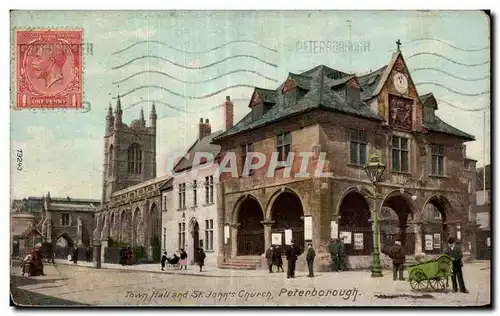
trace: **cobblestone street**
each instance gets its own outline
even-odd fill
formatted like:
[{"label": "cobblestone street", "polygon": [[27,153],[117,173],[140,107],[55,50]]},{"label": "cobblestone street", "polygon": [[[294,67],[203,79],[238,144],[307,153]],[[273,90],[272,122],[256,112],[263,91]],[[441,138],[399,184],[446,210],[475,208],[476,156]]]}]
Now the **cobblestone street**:
[{"label": "cobblestone street", "polygon": [[357,271],[337,273],[317,273],[315,278],[307,278],[305,273],[298,273],[294,279],[287,279],[284,273],[269,274],[262,271],[225,271],[229,274],[234,273],[232,277],[213,275],[216,270],[202,273],[196,272],[195,267],[191,267],[191,275],[180,275],[133,270],[95,269],[87,267],[57,264],[45,264],[45,276],[29,278],[21,278],[19,266],[11,268],[11,290],[14,302],[24,305],[58,305],[81,304],[114,306],[122,305],[233,305],[306,306],[310,305],[323,306],[327,305],[342,306],[390,305],[409,306],[435,305],[458,306],[485,305],[490,303],[490,273],[489,262],[478,262],[464,265],[464,275],[469,294],[455,293],[418,293],[412,292],[408,281],[392,281],[391,271],[384,271],[384,278],[372,279],[368,271]]}]

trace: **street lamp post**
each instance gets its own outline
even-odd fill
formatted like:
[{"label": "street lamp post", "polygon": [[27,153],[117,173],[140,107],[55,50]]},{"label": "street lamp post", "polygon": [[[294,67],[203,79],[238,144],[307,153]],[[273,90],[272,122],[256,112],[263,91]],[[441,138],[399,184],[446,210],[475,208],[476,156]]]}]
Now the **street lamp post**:
[{"label": "street lamp post", "polygon": [[378,155],[372,154],[370,157],[369,163],[364,167],[369,179],[372,183],[374,188],[373,199],[374,199],[373,204],[373,260],[371,273],[371,277],[383,277],[382,272],[380,258],[380,254],[378,240],[379,235],[378,228],[378,221],[376,200],[377,184],[380,180],[385,170],[386,166],[380,162],[380,159]]}]

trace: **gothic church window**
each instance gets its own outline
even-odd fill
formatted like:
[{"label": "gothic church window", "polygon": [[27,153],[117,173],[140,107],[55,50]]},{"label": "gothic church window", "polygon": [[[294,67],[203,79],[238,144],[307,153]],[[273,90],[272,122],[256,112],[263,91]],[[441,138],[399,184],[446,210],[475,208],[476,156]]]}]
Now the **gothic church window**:
[{"label": "gothic church window", "polygon": [[128,154],[128,173],[131,174],[135,174],[137,175],[142,173],[142,162],[143,164],[142,156],[142,152],[140,147],[139,144],[135,143],[129,147]]}]

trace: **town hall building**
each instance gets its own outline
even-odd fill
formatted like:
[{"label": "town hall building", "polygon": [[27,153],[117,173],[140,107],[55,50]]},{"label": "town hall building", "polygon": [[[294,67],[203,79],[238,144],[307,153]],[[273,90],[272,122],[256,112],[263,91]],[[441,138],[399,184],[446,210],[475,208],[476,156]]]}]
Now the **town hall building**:
[{"label": "town hall building", "polygon": [[[222,222],[219,229],[220,266],[235,264],[249,258],[258,266],[264,252],[272,243],[284,246],[290,242],[284,231],[289,231],[303,251],[310,241],[317,252],[317,269],[330,270],[328,247],[332,238],[344,237],[350,268],[370,267],[373,248],[372,216],[374,202],[378,210],[381,248],[397,239],[401,240],[408,255],[426,253],[430,255],[442,252],[448,236],[454,236],[465,245],[474,244],[474,233],[468,219],[470,197],[464,163],[464,143],[473,141],[474,137],[448,124],[435,114],[439,104],[432,93],[422,95],[418,93],[399,47],[387,64],[377,70],[361,76],[347,73],[321,65],[300,74],[290,73],[284,82],[275,90],[256,88],[249,103],[250,113],[232,127],[214,138],[213,143],[221,147],[221,159],[230,152],[236,152],[239,158],[238,171],[240,175],[249,152],[266,153],[266,164],[247,177],[234,177],[227,173],[221,173],[218,194],[218,215]],[[378,155],[386,168],[376,192],[363,169],[372,153]],[[313,152],[307,171],[309,176],[296,177],[302,163],[300,152]],[[272,177],[266,177],[273,152],[277,152],[277,160],[283,164],[272,171]],[[298,267],[305,267],[304,252],[299,258]],[[321,169],[327,176],[315,176],[316,167]]]}]

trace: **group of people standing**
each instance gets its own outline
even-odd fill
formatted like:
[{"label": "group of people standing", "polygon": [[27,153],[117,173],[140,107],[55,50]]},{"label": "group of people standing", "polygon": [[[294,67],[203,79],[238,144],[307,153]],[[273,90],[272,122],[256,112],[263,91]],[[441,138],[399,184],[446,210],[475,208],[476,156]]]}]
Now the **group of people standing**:
[{"label": "group of people standing", "polygon": [[[295,240],[292,240],[290,245],[287,246],[285,250],[285,254],[287,262],[287,278],[295,278],[296,262],[301,252],[300,247],[296,244]],[[266,257],[269,270],[269,273],[273,273],[273,266],[277,266],[277,272],[281,271],[284,272],[283,266],[282,251],[280,245],[274,246],[272,244],[266,252],[265,257]],[[314,277],[313,268],[314,264],[315,252],[310,243],[308,246],[308,252],[306,256],[306,260],[308,264],[309,273],[308,277]]]},{"label": "group of people standing", "polygon": [[343,271],[347,270],[345,246],[344,241],[344,237],[340,238],[336,238],[331,240],[330,248],[330,252],[333,266],[333,271],[340,272],[338,271]]},{"label": "group of people standing", "polygon": [[32,252],[25,257],[22,262],[22,276],[25,276],[26,273],[30,276],[35,276],[44,275],[44,267],[42,261],[41,244],[36,244]]},{"label": "group of people standing", "polygon": [[[167,257],[167,252],[165,251],[161,259],[161,269],[163,272],[167,262],[171,265],[179,265],[180,270],[184,269],[187,270],[187,263],[188,253],[183,249],[178,250],[179,256],[176,253],[170,258]],[[204,261],[206,257],[204,251],[201,247],[197,249],[196,263],[199,267],[201,273],[204,265]]]}]

